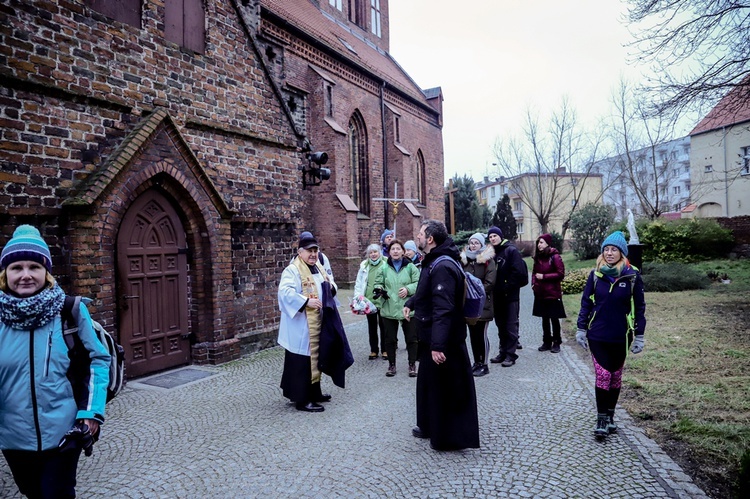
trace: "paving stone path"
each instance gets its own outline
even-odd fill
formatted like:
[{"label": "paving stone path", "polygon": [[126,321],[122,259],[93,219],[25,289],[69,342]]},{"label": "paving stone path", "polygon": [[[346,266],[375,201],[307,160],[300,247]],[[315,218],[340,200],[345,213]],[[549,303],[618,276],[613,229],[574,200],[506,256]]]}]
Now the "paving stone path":
[{"label": "paving stone path", "polygon": [[[592,437],[595,418],[592,369],[577,356],[574,342],[565,343],[559,355],[535,350],[541,342],[541,320],[530,316],[532,299],[527,286],[522,297],[521,340],[525,346],[516,365],[507,369],[491,364],[489,375],[476,379],[479,411],[481,449],[455,452],[435,452],[426,441],[413,438],[415,378],[409,378],[402,336],[397,358],[398,375],[387,379],[385,360],[368,361],[367,322],[341,308],[356,362],[347,372],[347,388],[339,390],[324,376],[323,388],[334,396],[323,414],[300,413],[282,397],[279,386],[284,350],[273,348],[218,367],[190,366],[181,376],[183,380],[204,372],[211,375],[170,389],[146,383],[148,379],[129,383],[121,395],[109,404],[103,439],[96,445],[94,455],[80,461],[78,497],[156,498],[413,497],[514,497],[698,498],[707,497],[658,446],[641,432],[623,410],[618,411],[620,431],[601,444]],[[0,497],[20,498],[3,460],[0,464]],[[497,331],[493,324],[490,331],[493,356],[497,348]]]}]

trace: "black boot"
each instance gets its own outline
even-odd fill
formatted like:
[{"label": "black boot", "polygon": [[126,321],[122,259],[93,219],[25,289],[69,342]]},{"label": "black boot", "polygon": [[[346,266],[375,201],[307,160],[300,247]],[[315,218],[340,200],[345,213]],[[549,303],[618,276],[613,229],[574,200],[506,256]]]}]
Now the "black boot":
[{"label": "black boot", "polygon": [[616,433],[618,429],[618,427],[613,418],[615,410],[616,409],[609,409],[607,412],[607,419],[608,417],[607,426],[608,432],[609,434]]},{"label": "black boot", "polygon": [[608,421],[609,421],[607,413],[598,413],[597,418],[596,426],[594,432],[597,439],[602,439],[606,437],[609,433],[608,428]]},{"label": "black boot", "polygon": [[550,343],[545,341],[538,349],[538,351],[542,352],[546,351],[550,351],[552,347]]}]

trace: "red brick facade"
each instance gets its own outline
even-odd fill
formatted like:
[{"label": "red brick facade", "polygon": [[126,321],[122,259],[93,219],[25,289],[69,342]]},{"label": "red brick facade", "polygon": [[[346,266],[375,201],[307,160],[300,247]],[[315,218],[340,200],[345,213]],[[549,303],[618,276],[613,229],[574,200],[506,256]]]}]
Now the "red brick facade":
[{"label": "red brick facade", "polygon": [[[28,222],[40,228],[53,253],[54,271],[66,292],[95,297],[94,317],[116,333],[120,306],[116,243],[118,230],[127,210],[142,193],[156,189],[176,206],[186,233],[189,259],[189,320],[193,362],[223,362],[237,357],[243,349],[274,346],[278,317],[276,291],[279,275],[294,254],[296,235],[304,228],[315,232],[332,261],[338,282],[350,281],[367,243],[377,240],[386,222],[383,203],[373,202],[369,218],[343,209],[335,194],[349,194],[347,125],[357,111],[366,125],[370,197],[387,197],[383,182],[399,178],[399,197],[414,197],[417,150],[424,156],[427,182],[427,206],[418,206],[421,215],[442,219],[442,147],[439,96],[431,100],[389,84],[388,78],[352,64],[306,39],[303,31],[281,32],[275,15],[256,0],[205,1],[205,53],[195,53],[163,38],[164,1],[141,1],[141,24],[134,26],[110,19],[77,0],[11,0],[0,7],[0,246],[4,245],[17,225]],[[331,180],[303,191],[300,171],[307,141],[330,155]],[[333,118],[345,131],[335,129],[325,122],[326,91],[320,75],[323,70],[334,80]],[[400,205],[398,232],[414,231],[420,219]],[[393,108],[401,115],[401,145],[393,145]],[[284,5],[309,4],[309,0],[290,0]],[[287,45],[271,32],[287,37]],[[384,149],[389,161],[384,173]]]}]

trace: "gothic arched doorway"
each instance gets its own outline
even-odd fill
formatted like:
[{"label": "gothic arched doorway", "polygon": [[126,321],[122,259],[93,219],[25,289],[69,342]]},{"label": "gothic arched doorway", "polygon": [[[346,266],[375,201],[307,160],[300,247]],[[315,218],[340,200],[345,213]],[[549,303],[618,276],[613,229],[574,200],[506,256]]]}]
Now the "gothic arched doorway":
[{"label": "gothic arched doorway", "polygon": [[178,214],[170,202],[155,189],[149,189],[139,196],[126,213],[117,236],[118,295],[117,300],[120,317],[119,339],[125,350],[127,377],[138,376],[189,363],[190,347],[188,336],[187,250],[185,233]]}]

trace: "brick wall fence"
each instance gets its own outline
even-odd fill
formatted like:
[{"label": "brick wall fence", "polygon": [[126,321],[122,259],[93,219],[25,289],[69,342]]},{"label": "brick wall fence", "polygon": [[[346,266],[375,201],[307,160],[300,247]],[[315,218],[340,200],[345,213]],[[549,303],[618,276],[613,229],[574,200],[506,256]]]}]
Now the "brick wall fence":
[{"label": "brick wall fence", "polygon": [[743,257],[750,257],[750,216],[729,217],[723,217],[714,219],[723,227],[731,230],[735,239],[735,246],[733,249],[733,253]]}]

